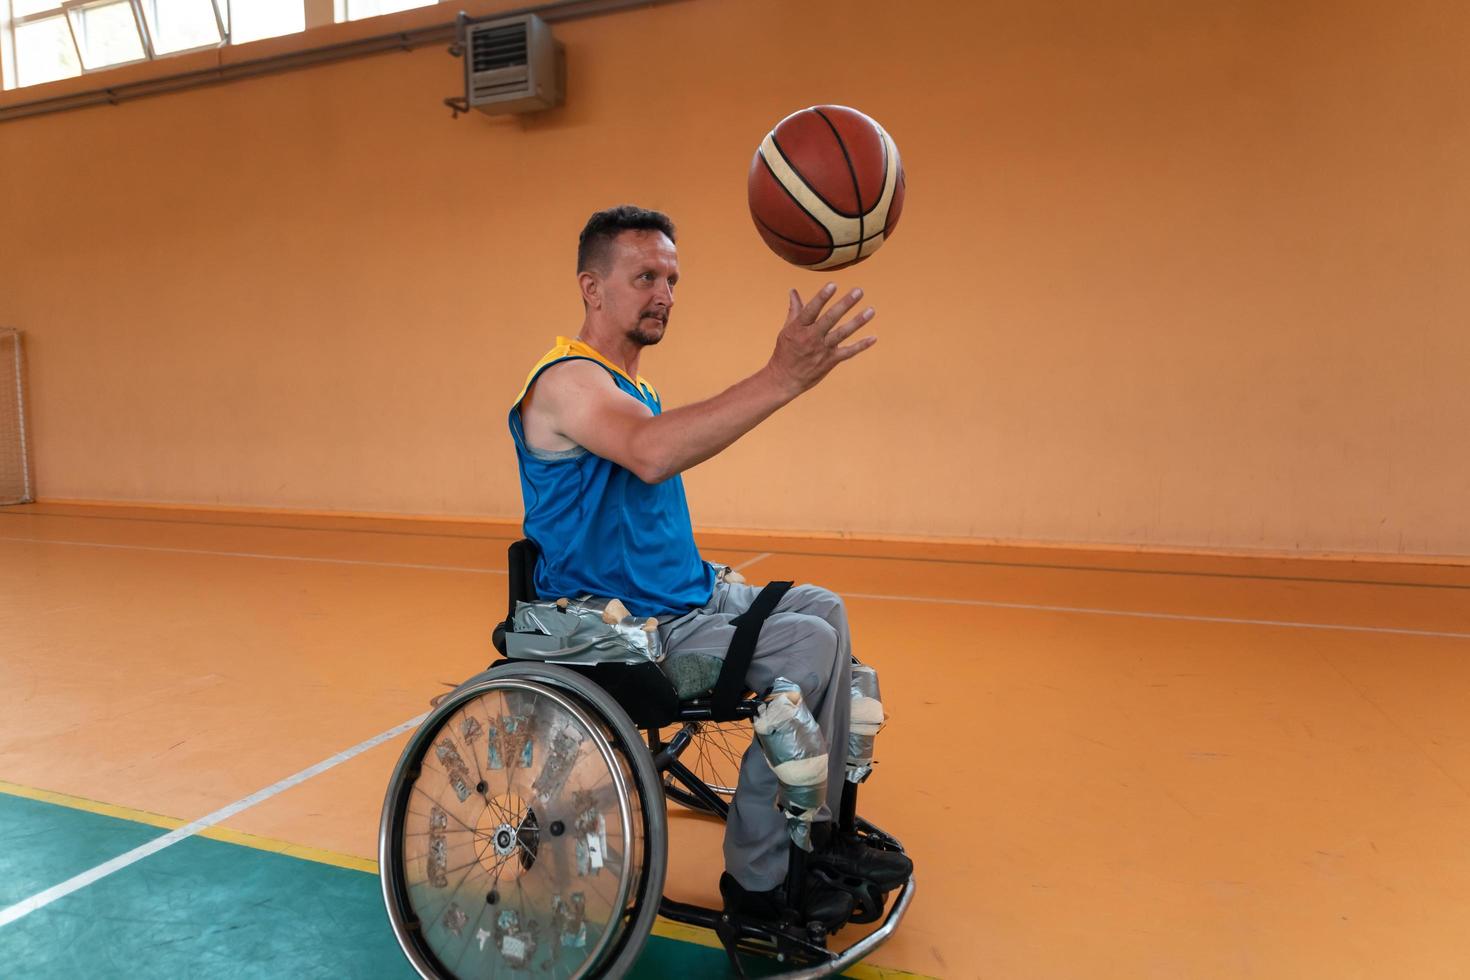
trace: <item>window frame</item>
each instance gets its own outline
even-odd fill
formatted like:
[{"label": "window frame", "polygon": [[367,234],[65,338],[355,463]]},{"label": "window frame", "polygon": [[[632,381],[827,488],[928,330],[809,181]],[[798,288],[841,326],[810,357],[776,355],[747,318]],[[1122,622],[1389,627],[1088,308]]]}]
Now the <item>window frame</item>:
[{"label": "window frame", "polygon": [[[65,76],[61,78],[78,77],[86,71],[70,18],[66,10],[64,0],[54,7],[22,15],[15,15],[12,0],[5,0],[4,18],[0,28],[4,30],[0,41],[3,45],[4,77],[3,82],[6,89],[23,87],[19,81],[19,61],[16,43],[16,29],[31,24],[59,18],[65,21],[80,71],[78,76]],[[43,82],[30,84],[47,84]]]},{"label": "window frame", "polygon": [[[151,37],[142,20],[141,0],[63,0],[60,8],[66,19],[82,75],[86,75],[152,60],[153,50]],[[132,16],[135,31],[139,40],[142,56],[131,60],[110,63],[92,68],[87,67],[77,29],[77,23],[88,10],[119,4],[124,3]]]},{"label": "window frame", "polygon": [[129,0],[135,6],[135,17],[149,38],[148,44],[149,60],[154,60],[201,51],[222,48],[232,43],[229,29],[231,0],[209,0],[219,37],[218,41],[170,51],[165,53],[159,53],[152,37],[152,29],[148,24],[145,4],[151,5],[156,19],[158,0]]}]

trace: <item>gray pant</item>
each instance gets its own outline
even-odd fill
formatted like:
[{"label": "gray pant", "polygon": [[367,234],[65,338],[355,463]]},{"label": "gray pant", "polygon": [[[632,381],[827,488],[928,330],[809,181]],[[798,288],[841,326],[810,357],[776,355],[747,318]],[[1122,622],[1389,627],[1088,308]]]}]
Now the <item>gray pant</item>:
[{"label": "gray pant", "polygon": [[[796,683],[829,744],[828,802],[816,819],[829,820],[838,810],[845,776],[850,698],[851,641],[842,599],[826,589],[804,584],[788,590],[764,625],[746,678],[750,690],[763,691],[779,676]],[[789,852],[786,819],[776,808],[777,780],[754,738],[742,761],[724,838],[725,869],[747,890],[767,890],[785,881]],[[749,585],[719,583],[707,605],[661,627],[661,637],[668,660],[693,656],[722,661],[736,629],[730,622],[748,609],[761,589]]]}]

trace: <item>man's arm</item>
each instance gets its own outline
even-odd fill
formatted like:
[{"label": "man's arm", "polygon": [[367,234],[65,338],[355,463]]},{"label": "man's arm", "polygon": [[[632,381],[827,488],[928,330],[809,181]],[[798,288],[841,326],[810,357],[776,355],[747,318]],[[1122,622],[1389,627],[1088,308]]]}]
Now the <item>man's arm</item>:
[{"label": "man's arm", "polygon": [[876,344],[877,336],[868,336],[846,345],[842,343],[875,316],[871,307],[840,324],[841,319],[863,295],[855,289],[823,311],[836,292],[831,283],[804,305],[794,290],[790,294],[789,312],[769,362],[760,370],[712,398],[654,416],[647,408],[620,391],[602,368],[588,361],[569,361],[549,369],[537,383],[535,410],[557,433],[592,452],[621,465],[649,484],[663,481],[719,453],[791,400],[820,382],[837,365]]}]

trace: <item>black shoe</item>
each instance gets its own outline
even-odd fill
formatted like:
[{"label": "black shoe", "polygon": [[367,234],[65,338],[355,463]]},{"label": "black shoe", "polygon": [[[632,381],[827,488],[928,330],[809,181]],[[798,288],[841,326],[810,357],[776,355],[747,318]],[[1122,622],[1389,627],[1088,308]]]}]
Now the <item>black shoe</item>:
[{"label": "black shoe", "polygon": [[906,882],[913,871],[913,863],[904,853],[881,849],[867,844],[859,837],[834,832],[813,857],[813,862],[820,867],[846,877],[856,877],[872,883],[882,891],[888,891]]},{"label": "black shoe", "polygon": [[[776,924],[789,918],[792,911],[786,902],[786,890],[784,885],[762,891],[751,891],[744,888],[726,871],[720,878],[719,887],[724,903],[724,910],[734,916],[756,919]],[[797,918],[803,922],[822,922],[831,932],[846,923],[854,910],[854,902],[851,896],[842,891],[813,882],[807,889],[806,899]]]}]

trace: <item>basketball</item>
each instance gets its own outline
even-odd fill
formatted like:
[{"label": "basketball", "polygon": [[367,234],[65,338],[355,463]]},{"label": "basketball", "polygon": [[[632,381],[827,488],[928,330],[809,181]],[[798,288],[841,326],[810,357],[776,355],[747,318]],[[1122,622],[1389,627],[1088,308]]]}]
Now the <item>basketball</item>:
[{"label": "basketball", "polygon": [[815,270],[833,270],[850,266],[874,254],[894,231],[902,210],[906,182],[896,143],[878,123],[860,111],[843,106],[823,105],[800,110],[780,121],[759,145],[747,177],[750,212],[762,239],[778,256],[795,265]]}]

